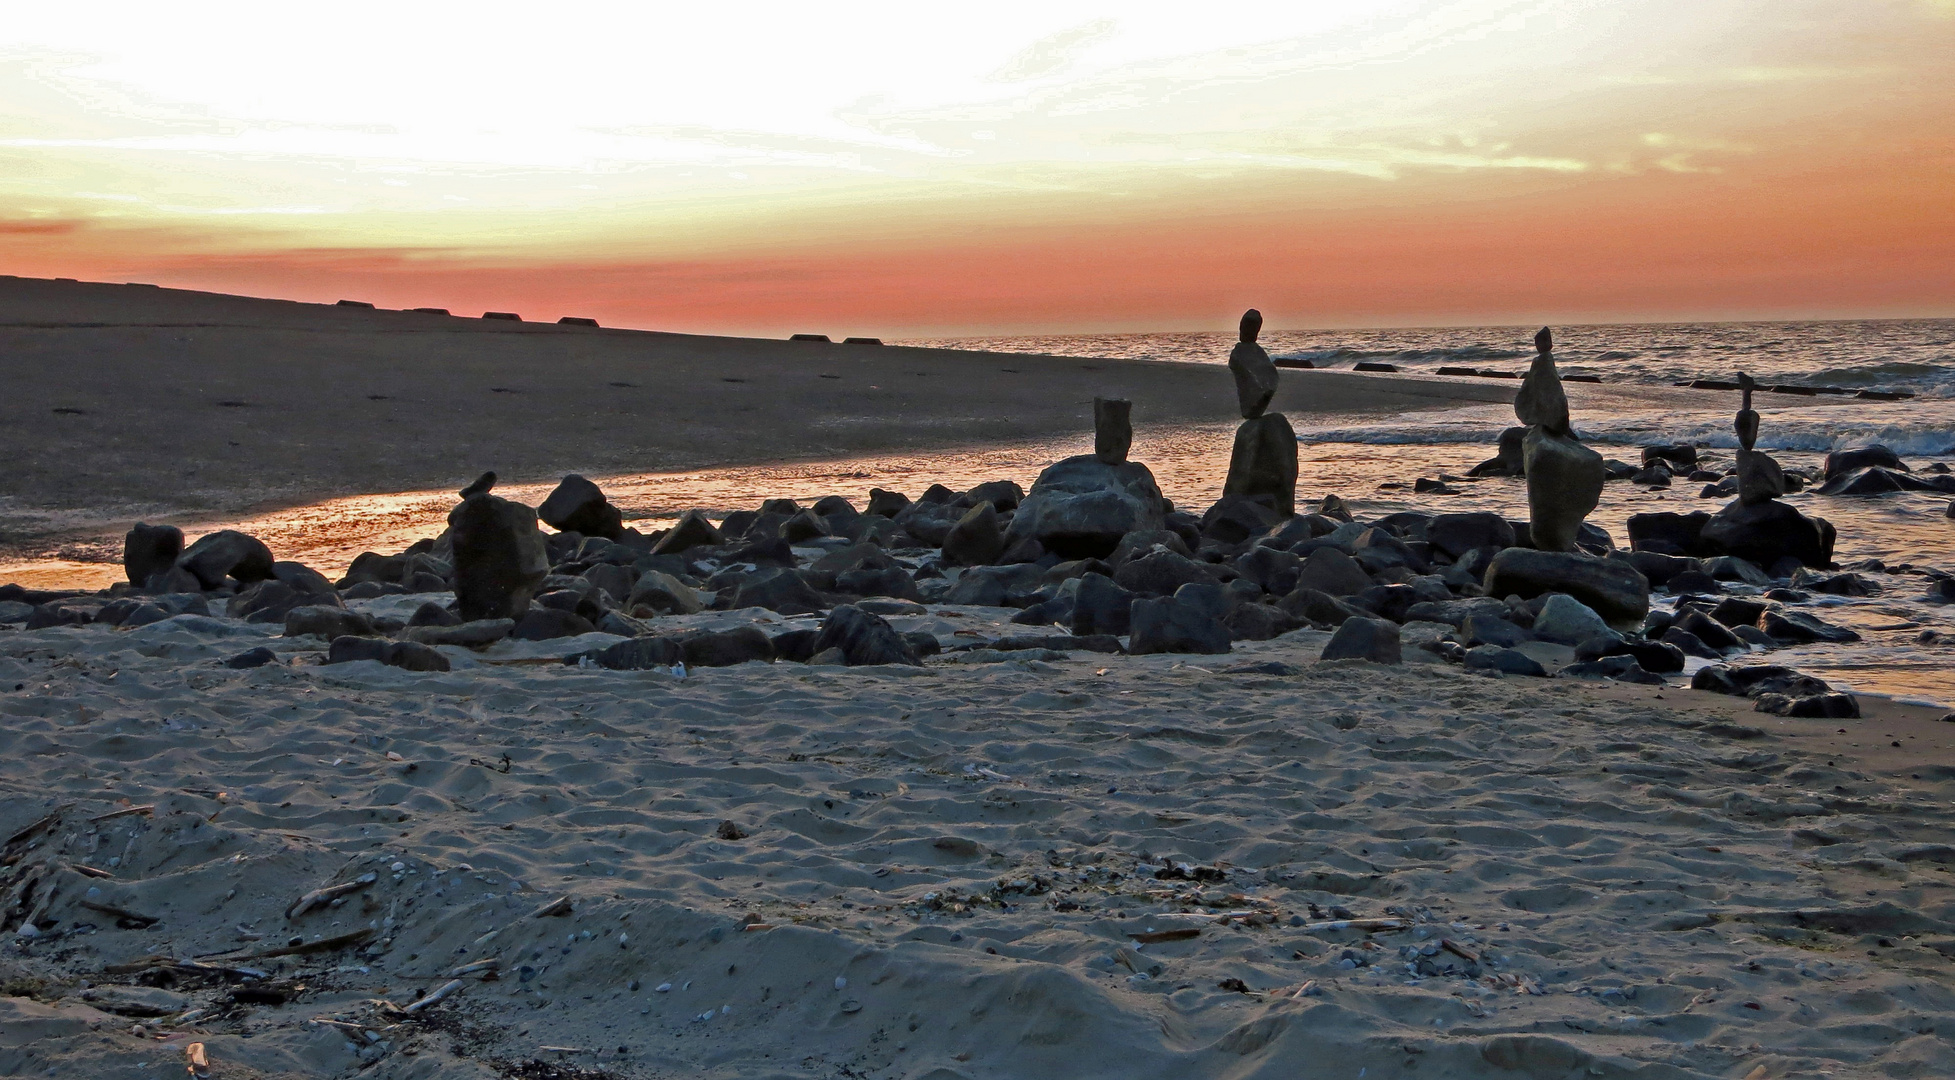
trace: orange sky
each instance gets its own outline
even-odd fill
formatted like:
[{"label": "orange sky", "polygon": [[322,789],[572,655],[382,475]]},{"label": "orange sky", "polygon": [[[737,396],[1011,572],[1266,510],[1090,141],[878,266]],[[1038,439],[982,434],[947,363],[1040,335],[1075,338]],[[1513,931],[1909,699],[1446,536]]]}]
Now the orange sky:
[{"label": "orange sky", "polygon": [[[742,115],[678,130],[679,114],[645,117],[656,129],[603,127],[572,98],[491,162],[478,144],[457,145],[468,116],[420,115],[354,133],[308,113],[343,106],[296,96],[229,103],[220,71],[206,87],[175,86],[142,70],[1,52],[0,149],[0,273],[124,280],[304,299],[596,317],[610,325],[756,333],[905,334],[1225,328],[1251,304],[1279,327],[1705,318],[1955,315],[1955,3],[1611,3],[1464,1],[1384,4],[1360,22],[1290,27],[1291,35],[1173,51],[1177,27],[1071,9],[1035,17],[963,59],[984,77],[938,84],[929,73],[873,70],[795,113],[756,96]],[[809,74],[782,60],[784,94]]]}]

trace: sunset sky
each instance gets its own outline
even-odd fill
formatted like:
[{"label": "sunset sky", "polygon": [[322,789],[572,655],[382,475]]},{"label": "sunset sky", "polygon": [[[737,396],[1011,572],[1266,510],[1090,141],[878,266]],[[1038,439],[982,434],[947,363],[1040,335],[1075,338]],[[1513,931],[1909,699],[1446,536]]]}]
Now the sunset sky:
[{"label": "sunset sky", "polygon": [[70,3],[11,9],[0,42],[0,273],[154,283],[299,299],[598,317],[608,325],[752,333],[908,334],[1220,328],[1253,304],[1278,328],[1508,322],[1955,314],[1955,0],[1288,0],[1270,3],[700,4]]}]

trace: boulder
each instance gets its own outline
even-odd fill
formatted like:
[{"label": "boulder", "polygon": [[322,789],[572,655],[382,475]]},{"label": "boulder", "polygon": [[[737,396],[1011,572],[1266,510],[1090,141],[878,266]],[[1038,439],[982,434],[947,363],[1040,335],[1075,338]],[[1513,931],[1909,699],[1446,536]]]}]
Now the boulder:
[{"label": "boulder", "polygon": [[1077,590],[1074,594],[1070,628],[1074,635],[1126,635],[1131,626],[1131,609],[1135,599],[1134,594],[1121,587],[1105,574],[1089,572],[1078,578]]},{"label": "boulder", "polygon": [[294,608],[285,614],[283,636],[292,637],[310,635],[333,639],[345,636],[375,636],[379,633],[369,617],[337,606],[303,606]]},{"label": "boulder", "polygon": [[1287,614],[1319,626],[1337,626],[1352,618],[1373,619],[1376,613],[1320,591],[1300,587],[1278,601],[1278,607]]},{"label": "boulder", "polygon": [[1210,608],[1195,598],[1177,595],[1153,599],[1139,599],[1132,603],[1128,651],[1132,654],[1170,653],[1223,654],[1231,651],[1229,630]]},{"label": "boulder", "polygon": [[595,625],[587,618],[572,611],[551,607],[533,606],[517,620],[509,636],[519,640],[541,641],[595,632]]},{"label": "boulder", "polygon": [[1246,495],[1225,493],[1222,498],[1208,508],[1200,519],[1200,537],[1227,545],[1242,544],[1251,537],[1265,534],[1282,523],[1286,518],[1274,509],[1270,500]]},{"label": "boulder", "polygon": [[458,612],[465,621],[521,618],[549,570],[549,557],[534,509],[487,493],[468,498],[453,509],[448,519],[455,566],[455,589]]},{"label": "boulder", "polygon": [[865,514],[893,518],[912,503],[904,493],[878,488],[870,488],[869,500]]},{"label": "boulder", "polygon": [[689,510],[653,545],[651,553],[655,555],[677,554],[699,547],[711,547],[720,545],[723,541],[721,533],[700,510]]},{"label": "boulder", "polygon": [[1017,482],[1009,480],[996,480],[977,485],[964,495],[974,505],[987,502],[993,504],[1001,512],[1011,512],[1023,501],[1025,494],[1023,489]]},{"label": "boulder", "polygon": [[963,514],[947,533],[942,546],[945,563],[952,565],[975,566],[995,563],[1003,552],[1005,543],[997,506],[986,499]]},{"label": "boulder", "polygon": [[1263,591],[1273,596],[1282,596],[1294,591],[1299,581],[1303,560],[1291,552],[1259,545],[1251,548],[1235,560],[1234,565],[1243,578],[1254,583]]},{"label": "boulder", "polygon": [[1760,451],[1741,449],[1737,451],[1737,489],[1740,500],[1746,504],[1755,505],[1778,498],[1787,492],[1786,478],[1781,468],[1774,459]]},{"label": "boulder", "polygon": [[1696,556],[1717,553],[1706,548],[1702,540],[1702,534],[1711,517],[1709,513],[1699,511],[1686,515],[1664,512],[1631,515],[1627,520],[1627,529],[1632,551],[1648,551],[1675,556]]},{"label": "boulder", "polygon": [[1805,675],[1787,667],[1775,665],[1729,666],[1718,664],[1699,669],[1692,677],[1691,688],[1722,694],[1755,698],[1768,693],[1797,697],[1814,696],[1833,692],[1831,686],[1822,680]]},{"label": "boulder", "polygon": [[1642,447],[1641,456],[1643,467],[1653,466],[1661,462],[1678,467],[1687,472],[1695,468],[1698,461],[1697,451],[1694,445],[1686,443],[1677,444],[1660,444]]},{"label": "boulder", "polygon": [[538,517],[553,529],[617,541],[624,533],[621,512],[609,502],[596,484],[576,474],[563,476],[559,484],[537,509]]},{"label": "boulder", "polygon": [[1407,609],[1406,616],[1410,620],[1438,623],[1462,627],[1467,619],[1478,616],[1496,619],[1508,619],[1513,613],[1504,600],[1492,595],[1444,601],[1418,603]]},{"label": "boulder", "polygon": [[1489,671],[1504,675],[1509,674],[1544,678],[1548,674],[1538,661],[1517,650],[1490,645],[1483,645],[1467,650],[1463,659],[1464,667],[1470,671]]},{"label": "boulder", "polygon": [[1939,475],[1924,477],[1883,467],[1871,467],[1855,472],[1842,474],[1827,480],[1816,489],[1822,495],[1873,495],[1901,491],[1933,491],[1943,493],[1955,493],[1955,476]]},{"label": "boulder", "polygon": [[222,530],[204,536],[186,548],[176,562],[176,566],[193,574],[205,590],[219,588],[228,576],[244,584],[272,579],[274,559],[268,547],[256,538],[234,530]]},{"label": "boulder", "polygon": [[1544,552],[1566,552],[1574,549],[1581,522],[1597,506],[1606,476],[1601,456],[1568,434],[1555,434],[1541,426],[1529,430],[1524,443],[1532,546]]},{"label": "boulder", "polygon": [[1237,430],[1223,490],[1225,494],[1266,502],[1280,518],[1293,516],[1298,469],[1298,442],[1290,422],[1281,413],[1264,413],[1244,421]]},{"label": "boulder", "polygon": [[1856,697],[1846,693],[1823,693],[1796,697],[1782,694],[1762,693],[1755,697],[1754,710],[1789,717],[1840,719],[1860,718],[1861,714]]},{"label": "boulder", "polygon": [[1576,678],[1607,679],[1621,682],[1652,685],[1664,685],[1665,681],[1662,676],[1646,670],[1633,655],[1614,654],[1597,660],[1573,663],[1565,666],[1557,673],[1561,677]]},{"label": "boulder", "polygon": [[1228,365],[1234,380],[1241,416],[1248,421],[1263,417],[1278,386],[1279,372],[1266,351],[1252,339],[1237,342],[1230,355]]},{"label": "boulder", "polygon": [[1655,587],[1665,586],[1678,575],[1694,571],[1702,572],[1702,564],[1695,558],[1638,550],[1622,556]]},{"label": "boulder", "polygon": [[745,626],[723,631],[698,630],[684,635],[678,639],[684,651],[686,663],[693,667],[719,667],[754,661],[771,662],[776,658],[771,639],[757,626]]},{"label": "boulder", "polygon": [[1517,477],[1525,475],[1525,463],[1524,442],[1528,429],[1522,425],[1504,429],[1498,438],[1496,457],[1483,461],[1468,471],[1467,475],[1471,477]]},{"label": "boulder", "polygon": [[230,657],[223,662],[225,667],[235,670],[245,670],[264,666],[277,662],[277,655],[271,649],[261,646]]},{"label": "boulder", "polygon": [[1575,648],[1577,661],[1593,661],[1618,656],[1629,656],[1647,673],[1672,673],[1683,671],[1685,654],[1678,646],[1660,641],[1652,641],[1640,638],[1625,638],[1612,632],[1606,636],[1598,637],[1582,643]]},{"label": "boulder", "polygon": [[1823,519],[1807,517],[1785,502],[1773,501],[1752,505],[1734,500],[1703,524],[1700,543],[1703,548],[1743,558],[1760,566],[1771,566],[1782,558],[1791,557],[1810,567],[1823,568],[1831,564],[1835,535],[1834,527]]},{"label": "boulder", "polygon": [[817,639],[812,643],[811,652],[816,655],[830,648],[840,649],[848,666],[886,665],[892,664],[919,665],[920,661],[913,645],[882,618],[853,605],[841,605],[832,610],[822,624]]},{"label": "boulder", "polygon": [[326,664],[335,664],[369,660],[411,671],[424,672],[444,672],[451,669],[447,658],[429,646],[409,641],[388,641],[376,638],[348,636],[334,639],[330,644]]},{"label": "boulder", "polygon": [[565,658],[565,664],[577,665],[586,659],[597,666],[609,670],[670,670],[685,662],[685,651],[679,642],[671,638],[654,636],[634,637],[592,652],[576,654]]},{"label": "boulder", "polygon": [[1793,644],[1814,642],[1845,643],[1859,641],[1862,637],[1855,631],[1826,622],[1804,612],[1790,611],[1767,611],[1760,619],[1760,628],[1776,641]]},{"label": "boulder", "polygon": [[1105,464],[1116,466],[1127,462],[1133,435],[1131,420],[1131,401],[1123,399],[1109,399],[1096,397],[1093,402],[1095,430],[1095,457]]},{"label": "boulder", "polygon": [[166,525],[153,526],[139,522],[124,535],[123,564],[127,581],[140,586],[152,576],[175,565],[184,550],[184,538],[180,529]]},{"label": "boulder", "polygon": [[407,625],[411,627],[432,626],[452,626],[461,625],[463,620],[451,610],[437,603],[430,601],[419,605],[409,618]]},{"label": "boulder", "polygon": [[1549,595],[1537,616],[1531,632],[1539,639],[1572,646],[1581,644],[1597,637],[1607,636],[1614,633],[1603,618],[1591,608],[1568,595],[1557,593]]},{"label": "boulder", "polygon": [[1515,547],[1515,532],[1511,524],[1501,515],[1491,512],[1467,512],[1435,515],[1427,524],[1424,537],[1434,549],[1455,560],[1473,550],[1484,547],[1506,548]]},{"label": "boulder", "polygon": [[655,570],[648,570],[637,578],[630,588],[624,604],[628,611],[646,607],[657,614],[668,615],[672,614],[685,615],[694,614],[704,609],[704,604],[697,590],[668,574]]},{"label": "boulder", "polygon": [[[1514,403],[1515,414],[1522,424],[1549,436],[1564,436],[1570,432],[1570,411],[1565,392],[1551,351],[1539,351],[1530,364]],[[1526,471],[1531,476],[1533,472],[1530,460]]]},{"label": "boulder", "polygon": [[1128,532],[1162,528],[1166,505],[1150,471],[1137,461],[1110,466],[1091,454],[1064,459],[1044,470],[1014,514],[1007,536],[1010,543],[1030,536],[1063,559],[1108,556]]},{"label": "boulder", "polygon": [[1876,444],[1868,446],[1832,452],[1824,459],[1823,480],[1829,482],[1839,477],[1872,467],[1904,472],[1911,471],[1894,451],[1883,445]]},{"label": "boulder", "polygon": [[1402,664],[1402,646],[1399,626],[1389,621],[1369,618],[1352,617],[1343,619],[1320,655],[1324,661],[1350,659],[1365,660],[1381,664]]},{"label": "boulder", "polygon": [[1300,567],[1295,589],[1313,589],[1335,596],[1355,595],[1374,584],[1371,578],[1355,559],[1336,548],[1321,547],[1310,552]]},{"label": "boulder", "polygon": [[1505,618],[1491,614],[1481,613],[1469,615],[1460,622],[1458,634],[1460,641],[1469,648],[1481,645],[1492,645],[1507,648],[1535,639],[1535,634],[1530,630],[1521,628]]},{"label": "boulder", "polygon": [[1113,580],[1124,589],[1146,596],[1168,596],[1188,583],[1216,583],[1216,575],[1203,564],[1168,550],[1158,548],[1122,564],[1113,576]]},{"label": "boulder", "polygon": [[745,577],[734,590],[730,607],[735,608],[761,607],[782,614],[808,614],[825,610],[828,604],[799,571],[785,568],[772,568]]},{"label": "boulder", "polygon": [[1520,596],[1525,600],[1551,593],[1563,593],[1581,602],[1613,625],[1632,627],[1639,625],[1649,612],[1649,585],[1647,579],[1626,561],[1570,553],[1511,548],[1498,553],[1488,567],[1483,585],[1488,597]]},{"label": "boulder", "polygon": [[792,515],[779,526],[777,536],[791,544],[800,544],[815,539],[832,535],[828,520],[817,514],[811,509],[803,509]]}]

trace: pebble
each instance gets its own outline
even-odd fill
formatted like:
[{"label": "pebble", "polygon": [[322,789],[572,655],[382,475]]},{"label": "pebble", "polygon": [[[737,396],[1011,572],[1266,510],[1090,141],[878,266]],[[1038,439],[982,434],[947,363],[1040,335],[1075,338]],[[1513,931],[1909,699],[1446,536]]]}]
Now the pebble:
[{"label": "pebble", "polygon": [[837,990],[841,990],[846,988],[848,984],[846,977],[838,976],[834,980],[833,986]]},{"label": "pebble", "polygon": [[862,1008],[861,1003],[854,999],[847,999],[840,1004],[841,1011],[846,1014],[851,1014],[859,1012]]},{"label": "pebble", "polygon": [[660,993],[666,993],[671,991],[673,985],[669,982],[664,982],[655,987],[655,992]]}]

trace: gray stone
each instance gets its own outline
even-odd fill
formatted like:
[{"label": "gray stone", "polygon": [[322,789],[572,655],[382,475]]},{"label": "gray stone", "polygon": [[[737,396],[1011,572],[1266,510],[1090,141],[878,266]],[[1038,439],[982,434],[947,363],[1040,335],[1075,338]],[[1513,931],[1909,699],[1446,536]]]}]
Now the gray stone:
[{"label": "gray stone", "polygon": [[586,658],[596,665],[608,670],[669,670],[685,661],[685,651],[677,641],[666,637],[646,636],[629,639],[595,651],[566,657],[565,664],[575,664]]},{"label": "gray stone", "polygon": [[522,617],[549,570],[547,549],[533,508],[486,493],[466,499],[452,510],[448,518],[455,568],[455,589],[458,611],[465,621]]},{"label": "gray stone", "polygon": [[531,608],[517,620],[509,636],[518,640],[540,641],[575,636],[595,631],[595,626],[590,620],[573,612],[552,607],[536,606]]},{"label": "gray stone", "polygon": [[1204,564],[1166,550],[1158,548],[1138,557],[1130,559],[1120,566],[1113,576],[1114,581],[1123,588],[1140,595],[1169,596],[1188,583],[1215,583],[1219,579]]},{"label": "gray stone", "polygon": [[699,547],[713,547],[722,543],[723,539],[719,531],[700,510],[689,510],[654,544],[651,553],[655,555],[677,554]]},{"label": "gray stone", "polygon": [[340,607],[318,606],[304,606],[291,609],[284,617],[284,637],[311,635],[331,639],[344,636],[376,636],[377,632],[371,619],[366,616]]},{"label": "gray stone", "polygon": [[1131,609],[1136,597],[1107,576],[1096,572],[1089,572],[1079,577],[1069,627],[1074,635],[1126,635],[1131,628]]},{"label": "gray stone", "polygon": [[723,631],[698,630],[684,635],[678,639],[685,652],[686,662],[691,667],[719,667],[748,662],[771,662],[776,658],[771,639],[757,626],[745,626]]},{"label": "gray stone", "polygon": [[1543,349],[1537,353],[1524,377],[1515,401],[1515,412],[1521,423],[1552,435],[1567,435],[1570,431],[1570,412],[1565,392],[1552,353]]},{"label": "gray stone", "polygon": [[911,504],[911,500],[902,493],[879,488],[871,488],[869,495],[869,501],[865,514],[893,519]]},{"label": "gray stone", "polygon": [[231,657],[224,661],[224,667],[236,670],[246,670],[271,664],[277,662],[277,656],[271,649],[260,646]]},{"label": "gray stone", "polygon": [[1229,629],[1198,602],[1176,596],[1135,600],[1132,606],[1128,651],[1133,654],[1170,653],[1221,654],[1231,651]]},{"label": "gray stone", "polygon": [[1503,647],[1511,647],[1534,639],[1534,634],[1530,631],[1517,626],[1503,617],[1490,614],[1470,614],[1460,622],[1459,633],[1461,642],[1470,647],[1487,644]]},{"label": "gray stone", "polygon": [[1826,456],[1822,478],[1827,481],[1867,468],[1876,467],[1905,472],[1910,469],[1891,448],[1879,444],[1833,452]]},{"label": "gray stone", "polygon": [[1433,548],[1456,560],[1471,551],[1482,547],[1507,548],[1515,546],[1515,533],[1511,524],[1501,515],[1491,512],[1468,512],[1435,515],[1427,525],[1426,538]]},{"label": "gray stone", "polygon": [[745,577],[734,590],[730,606],[736,608],[760,607],[782,614],[809,614],[824,610],[828,605],[822,596],[811,586],[800,572],[785,568],[772,568]]},{"label": "gray stone", "polygon": [[128,581],[139,586],[153,575],[174,565],[184,550],[184,538],[180,529],[166,525],[153,526],[138,522],[124,537],[123,564]]},{"label": "gray stone", "polygon": [[1471,671],[1485,671],[1534,677],[1547,677],[1547,672],[1536,660],[1517,650],[1490,645],[1483,645],[1467,651],[1464,657],[1464,666]]},{"label": "gray stone", "polygon": [[1524,426],[1514,426],[1503,430],[1498,438],[1496,457],[1483,461],[1468,471],[1467,475],[1471,477],[1516,477],[1525,475],[1524,440],[1528,429]]},{"label": "gray stone", "polygon": [[1402,647],[1399,627],[1394,623],[1379,619],[1353,617],[1342,620],[1321,654],[1321,660],[1360,659],[1382,664],[1398,664],[1402,662]]},{"label": "gray stone", "polygon": [[1563,593],[1581,602],[1611,624],[1627,627],[1638,626],[1649,612],[1649,585],[1647,579],[1626,561],[1570,553],[1511,548],[1498,553],[1488,567],[1483,586],[1489,597],[1519,596],[1526,600],[1550,593]]},{"label": "gray stone", "polygon": [[1044,469],[1015,513],[1006,536],[1011,543],[1030,536],[1063,559],[1103,558],[1110,554],[1129,531],[1161,529],[1166,506],[1150,471],[1137,461],[1110,466],[1091,454],[1064,459]]},{"label": "gray stone", "polygon": [[630,588],[625,604],[627,610],[646,608],[657,614],[694,614],[704,609],[704,605],[696,590],[668,574],[649,569],[637,579]]},{"label": "gray stone", "polygon": [[1859,641],[1861,636],[1855,631],[1826,622],[1804,612],[1788,611],[1769,611],[1761,617],[1760,628],[1777,641],[1788,643],[1807,643],[1811,642],[1846,643]]},{"label": "gray stone", "polygon": [[887,665],[891,664],[918,665],[920,661],[912,644],[885,620],[854,605],[841,605],[832,610],[824,621],[812,648],[815,655],[829,649],[840,649],[848,666]]},{"label": "gray stone", "polygon": [[1011,512],[1024,500],[1025,492],[1017,482],[1010,480],[994,480],[977,485],[964,494],[974,504],[989,502],[1001,512]]},{"label": "gray stone", "polygon": [[335,664],[370,660],[411,671],[426,672],[444,672],[451,669],[447,658],[428,646],[409,641],[386,641],[382,639],[353,636],[335,638],[330,644],[326,664]]},{"label": "gray stone", "polygon": [[1601,659],[1570,664],[1562,668],[1558,673],[1559,677],[1601,679],[1607,679],[1621,682],[1652,685],[1662,685],[1666,682],[1662,677],[1643,668],[1633,655],[1616,654]]},{"label": "gray stone", "polygon": [[1265,413],[1244,421],[1237,429],[1223,493],[1266,502],[1281,517],[1293,516],[1298,470],[1298,442],[1289,421],[1281,413]]},{"label": "gray stone", "polygon": [[1094,456],[1105,464],[1118,466],[1127,462],[1133,435],[1131,420],[1131,401],[1124,399],[1111,399],[1095,397],[1094,402],[1095,442]]},{"label": "gray stone", "polygon": [[1591,608],[1568,595],[1557,593],[1549,596],[1536,617],[1532,632],[1537,638],[1566,645],[1579,645],[1596,637],[1615,634],[1602,617]]},{"label": "gray stone", "polygon": [[1597,505],[1607,477],[1601,456],[1566,433],[1556,434],[1543,427],[1531,427],[1524,441],[1532,546],[1543,551],[1573,551],[1582,521]]},{"label": "gray stone", "polygon": [[1241,416],[1246,420],[1262,417],[1278,386],[1279,372],[1265,350],[1256,343],[1262,320],[1259,312],[1252,308],[1243,316],[1240,327],[1240,340],[1231,353],[1228,364],[1235,382]]},{"label": "gray stone", "polygon": [[510,636],[516,625],[513,619],[500,619],[471,621],[452,626],[429,625],[408,627],[398,633],[401,639],[428,645],[444,645],[474,648],[486,646]]},{"label": "gray stone", "polygon": [[1770,566],[1787,557],[1795,558],[1808,567],[1825,568],[1831,563],[1836,534],[1832,525],[1823,519],[1804,515],[1787,503],[1773,501],[1751,505],[1735,500],[1716,513],[1703,526],[1700,541],[1703,545],[1726,554],[1740,557],[1762,566]]},{"label": "gray stone", "polygon": [[1294,589],[1313,589],[1335,596],[1352,596],[1370,587],[1375,583],[1354,558],[1335,548],[1321,547],[1310,552],[1301,565]]},{"label": "gray stone", "polygon": [[248,584],[273,578],[274,559],[269,549],[256,538],[234,530],[222,530],[201,537],[187,548],[178,559],[176,565],[194,575],[205,590],[217,589],[228,576],[242,583]]},{"label": "gray stone", "polygon": [[1776,461],[1764,453],[1740,448],[1736,459],[1738,496],[1743,503],[1750,505],[1760,504],[1784,495],[1787,489],[1785,475]]},{"label": "gray stone", "polygon": [[1003,552],[1005,543],[998,510],[991,501],[982,501],[962,515],[946,536],[942,546],[945,562],[951,565],[976,566],[995,563]]}]

